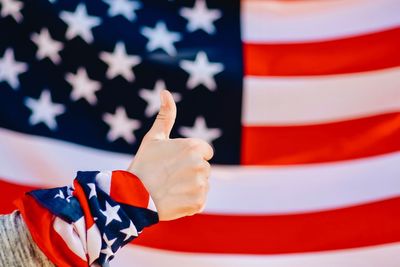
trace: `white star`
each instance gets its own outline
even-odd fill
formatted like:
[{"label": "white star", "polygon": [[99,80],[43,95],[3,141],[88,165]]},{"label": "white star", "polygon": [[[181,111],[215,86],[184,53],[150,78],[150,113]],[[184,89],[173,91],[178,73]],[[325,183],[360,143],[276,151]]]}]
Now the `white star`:
[{"label": "white star", "polygon": [[114,252],[112,250],[112,246],[117,239],[118,238],[111,239],[113,240],[108,240],[108,239],[105,233],[103,235],[103,239],[106,244],[106,248],[101,250],[101,253],[105,254],[106,257],[105,260],[108,261],[110,257],[114,255]]},{"label": "white star", "polygon": [[181,40],[181,34],[177,32],[169,32],[164,22],[159,21],[154,28],[146,27],[142,27],[141,31],[142,35],[143,35],[149,39],[148,44],[147,42],[146,49],[151,52],[159,48],[165,51],[170,56],[176,55],[176,50],[173,42],[177,42]]},{"label": "white star", "polygon": [[214,21],[219,19],[222,15],[221,11],[216,9],[208,9],[205,0],[197,0],[193,8],[182,8],[180,11],[180,15],[188,20],[187,29],[188,31],[193,32],[199,29],[203,30],[209,34],[213,34],[217,31],[214,25]]},{"label": "white star", "polygon": [[54,198],[58,198],[65,199],[65,197],[61,189],[60,191],[59,189],[59,193],[54,196]]},{"label": "white star", "polygon": [[131,143],[135,142],[135,137],[133,131],[139,129],[141,125],[138,120],[130,119],[127,115],[125,109],[122,107],[117,107],[115,114],[105,113],[102,119],[109,125],[110,129],[107,135],[108,140],[111,142],[121,137],[121,138],[125,139],[126,142]]},{"label": "white star", "polygon": [[95,105],[97,102],[97,98],[95,94],[101,87],[101,83],[90,79],[85,69],[80,66],[76,74],[70,73],[66,74],[66,80],[72,85],[71,99],[75,101],[79,100],[79,99],[83,98],[92,105]]},{"label": "white star", "polygon": [[61,19],[69,26],[66,33],[66,39],[70,40],[79,35],[83,40],[89,44],[93,42],[93,38],[92,29],[93,28],[101,24],[101,18],[93,16],[89,16],[86,7],[83,3],[79,4],[74,12],[62,11],[60,14]]},{"label": "white star", "polygon": [[18,23],[22,21],[23,17],[21,13],[21,9],[23,8],[23,3],[19,1],[13,0],[0,0],[1,5],[1,9],[0,14],[2,17],[7,17],[5,16],[11,15],[14,19]]},{"label": "white star", "polygon": [[16,61],[15,59],[13,50],[9,47],[5,52],[2,58],[0,58],[0,82],[5,81],[14,89],[17,90],[20,84],[19,82],[18,75],[19,75],[28,70],[28,64],[21,62]]},{"label": "white star", "polygon": [[[145,115],[148,117],[151,117],[156,114],[160,107],[160,94],[162,90],[166,90],[166,88],[165,84],[163,80],[157,80],[156,82],[153,90],[149,89],[141,89],[139,92],[139,96],[144,99],[147,103],[148,104],[145,111]],[[172,93],[173,97],[176,102],[179,102],[181,99],[181,95],[177,93]]]},{"label": "white star", "polygon": [[88,198],[91,199],[92,197],[96,197],[96,188],[94,183],[88,183],[87,186],[89,187],[90,191]]},{"label": "white star", "polygon": [[115,206],[111,206],[106,200],[105,202],[106,206],[105,210],[100,210],[102,213],[106,218],[106,222],[105,226],[106,226],[114,220],[121,222],[123,222],[118,214],[118,212],[120,208],[120,207],[117,203]]},{"label": "white star", "polygon": [[47,57],[55,64],[59,64],[61,62],[61,58],[59,54],[59,53],[63,48],[64,47],[62,42],[57,41],[53,39],[52,38],[48,30],[49,29],[42,29],[40,33],[41,34],[35,33],[34,32],[31,36],[31,40],[37,45],[38,49],[37,53],[36,54],[37,59],[39,60],[43,59]]},{"label": "white star", "polygon": [[55,198],[60,198],[66,200],[69,204],[70,202],[70,198],[73,196],[69,195],[65,198],[64,194],[61,189],[60,191],[59,189],[59,193],[55,195],[54,199]]},{"label": "white star", "polygon": [[55,117],[60,115],[65,112],[65,106],[61,104],[56,104],[52,102],[50,92],[47,90],[43,90],[38,100],[31,98],[25,98],[25,105],[31,109],[32,113],[29,119],[30,125],[35,125],[42,122],[51,130],[57,129],[57,123]]},{"label": "white star", "polygon": [[117,239],[118,238],[111,239],[113,240],[108,240],[108,239],[105,233],[103,235],[103,239],[107,246],[108,247],[110,247],[111,248]]},{"label": "white star", "polygon": [[207,128],[206,122],[204,118],[205,117],[200,116],[198,117],[197,117],[194,123],[193,127],[180,127],[179,129],[179,133],[183,136],[191,138],[197,138],[202,139],[208,142],[209,143],[211,143],[222,135],[222,131],[220,129],[216,128]]},{"label": "white star", "polygon": [[115,47],[113,53],[105,52],[100,52],[100,59],[107,63],[108,67],[106,75],[107,79],[112,79],[117,76],[120,75],[130,82],[134,81],[135,77],[132,68],[141,63],[141,59],[139,56],[131,55],[127,54],[125,46],[123,42],[118,42]]},{"label": "white star", "polygon": [[127,20],[132,21],[136,20],[136,15],[135,11],[141,8],[142,7],[141,3],[134,1],[134,2],[127,0],[102,0],[110,6],[108,10],[108,15],[112,17],[115,16],[120,15],[124,16]]},{"label": "white star", "polygon": [[129,239],[130,237],[135,236],[136,236],[137,238],[138,234],[137,230],[135,226],[132,222],[131,220],[130,223],[129,227],[124,229],[120,230],[120,232],[125,234],[126,236],[124,240],[122,241],[125,241]]},{"label": "white star", "polygon": [[186,71],[190,76],[187,82],[187,86],[189,89],[193,89],[199,85],[203,84],[206,87],[211,91],[215,91],[217,87],[214,78],[214,76],[224,70],[223,64],[219,63],[215,63],[209,62],[207,56],[205,52],[202,51],[197,53],[195,61],[183,60],[180,63],[180,67]]}]

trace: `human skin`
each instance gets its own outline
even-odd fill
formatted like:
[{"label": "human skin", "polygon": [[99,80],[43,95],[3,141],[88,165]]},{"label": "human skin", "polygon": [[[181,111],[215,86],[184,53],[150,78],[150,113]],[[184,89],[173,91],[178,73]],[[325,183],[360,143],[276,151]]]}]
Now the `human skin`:
[{"label": "human skin", "polygon": [[160,221],[166,221],[192,215],[202,211],[204,208],[209,187],[210,165],[208,161],[213,157],[213,150],[211,146],[201,139],[189,138],[184,138],[170,139],[169,137],[175,121],[176,115],[176,105],[171,94],[165,90],[160,93],[161,101],[161,105],[160,110],[152,127],[143,139],[141,144],[128,170],[139,177],[149,192],[157,208]]}]

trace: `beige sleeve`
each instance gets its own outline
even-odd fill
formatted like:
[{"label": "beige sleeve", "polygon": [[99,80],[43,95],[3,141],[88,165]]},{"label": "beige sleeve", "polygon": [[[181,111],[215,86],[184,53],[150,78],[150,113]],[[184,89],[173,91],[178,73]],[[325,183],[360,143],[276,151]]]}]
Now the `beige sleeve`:
[{"label": "beige sleeve", "polygon": [[0,266],[31,267],[43,266],[44,267],[54,267],[54,266],[37,246],[33,240],[28,229],[19,212],[17,210],[12,213],[5,215],[0,215]]}]

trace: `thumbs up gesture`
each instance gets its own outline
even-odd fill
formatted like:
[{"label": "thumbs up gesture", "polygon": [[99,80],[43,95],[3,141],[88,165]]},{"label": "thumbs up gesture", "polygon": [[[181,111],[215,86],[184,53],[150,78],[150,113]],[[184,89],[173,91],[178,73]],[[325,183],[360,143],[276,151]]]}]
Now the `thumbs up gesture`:
[{"label": "thumbs up gesture", "polygon": [[139,177],[151,195],[157,208],[160,220],[171,220],[197,213],[203,211],[209,186],[208,179],[210,172],[210,164],[207,162],[213,157],[213,151],[210,145],[203,140],[191,138],[186,138],[170,139],[169,136],[174,124],[176,116],[176,106],[172,96],[167,90],[161,91],[161,107],[156,119],[152,127],[143,139],[135,157],[128,170]]}]

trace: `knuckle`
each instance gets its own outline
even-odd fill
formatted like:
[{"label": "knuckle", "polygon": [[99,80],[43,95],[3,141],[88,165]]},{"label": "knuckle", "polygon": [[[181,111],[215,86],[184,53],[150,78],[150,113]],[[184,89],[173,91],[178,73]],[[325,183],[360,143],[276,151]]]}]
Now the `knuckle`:
[{"label": "knuckle", "polygon": [[209,145],[206,142],[200,139],[194,138],[187,138],[186,141],[186,145],[190,151],[196,151],[194,152],[198,153],[202,150],[203,150],[205,145]]},{"label": "knuckle", "polygon": [[193,165],[197,166],[201,164],[201,155],[197,152],[199,151],[193,150],[189,153],[188,157],[191,161],[193,164]]},{"label": "knuckle", "polygon": [[203,197],[199,197],[195,198],[195,199],[193,203],[193,209],[197,212],[201,210],[204,205],[204,201],[205,202]]},{"label": "knuckle", "polygon": [[205,161],[203,161],[203,166],[204,170],[207,174],[208,176],[211,170],[211,164],[209,162]]},{"label": "knuckle", "polygon": [[208,182],[204,179],[202,177],[198,177],[196,180],[196,188],[201,192],[206,190]]},{"label": "knuckle", "polygon": [[208,182],[206,184],[205,190],[205,194],[209,194],[208,193],[210,189],[210,186]]},{"label": "knuckle", "polygon": [[212,146],[208,144],[207,143],[210,155],[210,159],[213,158],[214,154],[214,150]]},{"label": "knuckle", "polygon": [[196,175],[196,176],[192,178],[191,182],[187,184],[186,189],[187,190],[185,190],[190,198],[197,198],[205,195],[207,191],[209,186],[208,183],[208,179],[202,176]]},{"label": "knuckle", "polygon": [[157,114],[156,119],[156,120],[160,120],[163,121],[169,119],[168,113],[163,111],[161,111]]},{"label": "knuckle", "polygon": [[197,155],[194,159],[193,167],[195,171],[196,171],[201,174],[206,174],[208,170],[209,167],[205,161],[200,159]]},{"label": "knuckle", "polygon": [[199,147],[199,143],[198,139],[193,138],[189,138],[185,140],[186,146],[189,150],[197,150]]},{"label": "knuckle", "polygon": [[196,162],[194,165],[193,169],[195,173],[205,181],[208,181],[208,177],[210,176],[211,170],[211,165],[207,161],[201,160],[200,162]]}]

